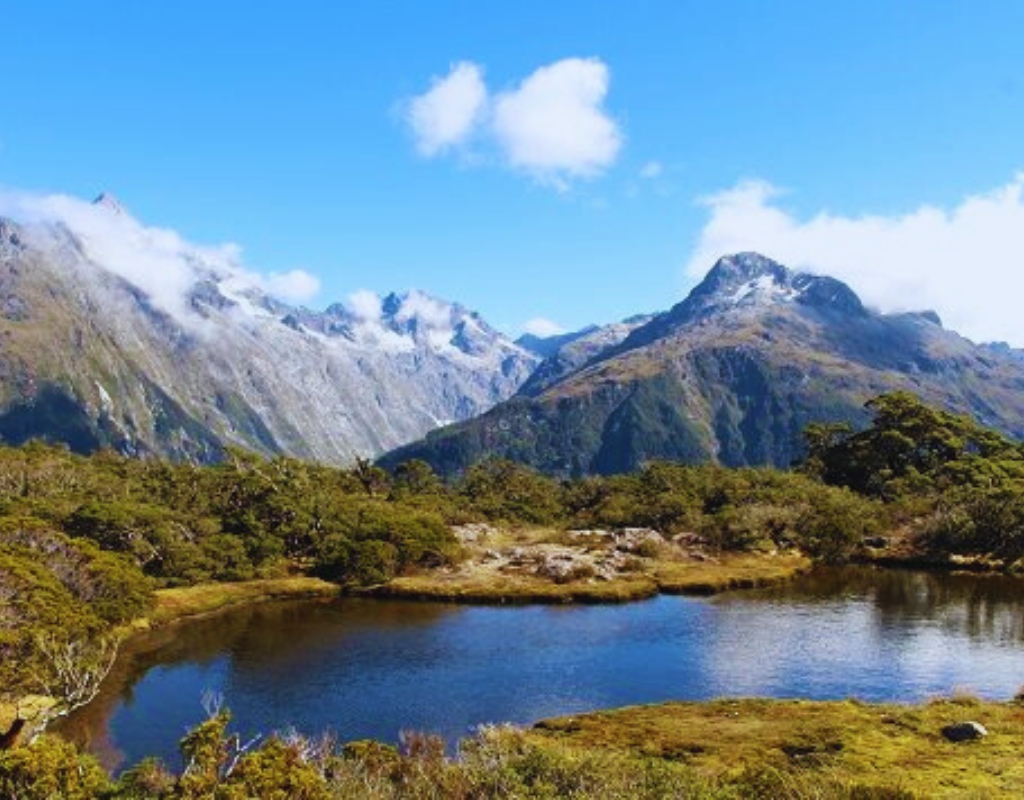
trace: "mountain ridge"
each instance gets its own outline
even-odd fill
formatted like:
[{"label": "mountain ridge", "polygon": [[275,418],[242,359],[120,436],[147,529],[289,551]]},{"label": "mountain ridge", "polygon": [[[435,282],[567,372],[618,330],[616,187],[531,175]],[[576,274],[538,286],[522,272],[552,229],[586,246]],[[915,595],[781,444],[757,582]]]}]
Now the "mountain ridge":
[{"label": "mountain ridge", "polygon": [[984,423],[1017,437],[1024,435],[1024,360],[987,346],[977,345],[944,328],[934,312],[882,314],[865,307],[854,291],[837,279],[791,270],[756,253],[743,253],[721,258],[684,300],[634,329],[621,339],[531,392],[523,392],[475,419],[428,434],[425,439],[386,455],[380,462],[387,466],[406,458],[422,458],[444,473],[457,473],[484,455],[499,455],[528,463],[550,473],[567,475],[629,471],[650,458],[719,462],[731,466],[770,464],[786,467],[802,453],[801,431],[808,423],[818,421],[867,422],[863,403],[878,394],[903,388],[948,409],[972,413]]},{"label": "mountain ridge", "polygon": [[167,232],[142,226],[114,198],[102,194],[92,205],[77,201],[67,219],[21,222],[0,218],[0,440],[14,444],[34,436],[64,442],[81,451],[106,446],[131,454],[156,454],[199,461],[216,460],[230,444],[270,455],[282,453],[333,463],[350,463],[356,456],[374,456],[444,423],[473,416],[512,394],[540,360],[489,326],[477,313],[416,290],[381,298],[364,295],[360,309],[335,304],[320,312],[291,305],[272,296],[257,277],[241,268],[232,252],[192,246]]}]

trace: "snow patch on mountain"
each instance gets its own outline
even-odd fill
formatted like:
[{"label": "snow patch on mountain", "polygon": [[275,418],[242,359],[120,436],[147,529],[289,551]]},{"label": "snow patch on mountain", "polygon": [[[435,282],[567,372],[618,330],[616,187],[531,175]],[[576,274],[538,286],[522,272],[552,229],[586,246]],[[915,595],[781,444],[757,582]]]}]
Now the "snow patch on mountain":
[{"label": "snow patch on mountain", "polygon": [[801,293],[793,287],[780,284],[772,274],[761,275],[738,286],[732,293],[725,296],[722,300],[727,304],[737,305],[750,304],[760,304],[776,302],[793,302]]}]

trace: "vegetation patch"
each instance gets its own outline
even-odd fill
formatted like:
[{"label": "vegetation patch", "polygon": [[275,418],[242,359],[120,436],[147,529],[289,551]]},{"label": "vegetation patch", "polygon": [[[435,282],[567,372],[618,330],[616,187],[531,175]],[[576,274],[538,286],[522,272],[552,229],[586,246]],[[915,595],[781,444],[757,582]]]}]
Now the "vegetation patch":
[{"label": "vegetation patch", "polygon": [[[0,751],[31,741],[52,719],[90,701],[114,660],[121,636],[141,620],[161,622],[264,599],[350,592],[469,602],[622,602],[663,592],[708,593],[784,580],[811,565],[861,559],[1024,571],[1024,446],[965,418],[928,407],[912,395],[895,392],[868,403],[872,423],[860,432],[841,425],[811,425],[806,432],[808,458],[793,470],[741,469],[651,461],[632,474],[557,480],[510,461],[486,459],[452,482],[443,481],[423,461],[408,461],[388,471],[362,460],[349,470],[227,449],[222,463],[210,466],[131,459],[106,451],[87,457],[38,443],[0,450]],[[776,765],[849,764],[871,769],[868,757],[844,736],[804,730],[778,741],[765,728]],[[688,734],[665,744],[675,760],[711,762],[716,748]],[[666,415],[665,435],[680,436],[673,411],[653,402],[632,411]],[[915,720],[911,709],[883,730],[903,730]],[[979,747],[1003,741],[998,724]],[[55,747],[47,753],[58,761],[68,754]]]},{"label": "vegetation patch", "polygon": [[[572,747],[603,750],[685,763],[705,779],[730,781],[752,772],[789,774],[847,785],[858,783],[878,790],[903,791],[922,797],[1017,797],[1024,778],[1024,765],[1018,757],[1024,744],[1024,708],[1018,703],[990,703],[965,699],[938,700],[922,705],[875,705],[855,701],[825,702],[737,699],[698,703],[677,703],[629,708],[550,720],[537,724],[530,736]],[[944,727],[967,720],[979,721],[991,734],[973,742],[951,743],[942,734]]]},{"label": "vegetation patch", "polygon": [[149,614],[148,622],[158,625],[182,619],[216,612],[233,606],[275,600],[338,596],[340,590],[339,585],[304,575],[285,578],[269,579],[235,583],[204,584],[190,587],[157,590],[155,609]]},{"label": "vegetation patch", "polygon": [[[1024,713],[1016,704],[944,701],[915,706],[733,700],[630,708],[547,721],[526,732],[509,726],[488,726],[459,742],[454,754],[439,737],[404,731],[397,747],[369,740],[342,744],[327,736],[311,738],[288,731],[244,741],[229,733],[230,714],[211,698],[208,719],[186,734],[180,744],[185,769],[176,773],[155,759],[145,760],[114,780],[92,758],[57,738],[45,736],[29,746],[0,753],[0,796],[28,798],[134,798],[140,800],[199,798],[415,799],[440,797],[467,800],[494,798],[682,798],[688,800],[908,800],[912,798],[1017,797],[1024,771],[1018,755],[1024,742]],[[957,744],[945,740],[940,730],[967,714],[983,720],[991,733],[981,740]]]}]

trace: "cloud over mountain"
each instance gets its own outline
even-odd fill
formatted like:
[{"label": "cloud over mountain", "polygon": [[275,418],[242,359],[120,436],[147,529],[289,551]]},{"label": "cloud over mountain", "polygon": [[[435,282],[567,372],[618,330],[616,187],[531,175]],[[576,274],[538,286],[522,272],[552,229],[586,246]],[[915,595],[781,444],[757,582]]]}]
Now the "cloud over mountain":
[{"label": "cloud over mountain", "polygon": [[1024,347],[1024,328],[1019,301],[1024,292],[1024,173],[1020,173],[1004,186],[967,197],[949,209],[925,205],[900,215],[842,216],[823,211],[804,219],[784,209],[778,202],[781,192],[765,181],[746,181],[703,200],[710,213],[686,266],[688,276],[697,280],[721,254],[752,250],[765,253],[799,269],[832,275],[851,284],[868,303],[884,311],[934,308],[950,326],[977,341],[1005,341]]},{"label": "cloud over mountain", "polygon": [[111,196],[104,194],[91,203],[62,193],[47,195],[5,190],[0,192],[0,215],[25,223],[59,224],[73,235],[87,257],[145,292],[154,305],[184,323],[196,322],[189,308],[188,295],[198,281],[211,274],[236,292],[257,289],[290,301],[308,301],[318,293],[320,286],[318,278],[301,269],[279,272],[261,273],[243,265],[240,246],[232,243],[210,246],[191,243],[174,230],[146,225],[134,218]]},{"label": "cloud over mountain", "polygon": [[528,320],[521,326],[524,333],[540,337],[550,337],[565,333],[564,327],[552,320],[542,317],[535,317]]}]

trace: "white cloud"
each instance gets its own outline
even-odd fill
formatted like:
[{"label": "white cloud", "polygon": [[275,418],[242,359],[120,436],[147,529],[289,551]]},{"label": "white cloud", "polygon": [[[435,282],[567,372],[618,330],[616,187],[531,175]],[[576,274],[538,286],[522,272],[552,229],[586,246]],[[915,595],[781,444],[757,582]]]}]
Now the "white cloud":
[{"label": "white cloud", "polygon": [[460,148],[464,153],[471,140],[495,152],[497,161],[549,184],[565,188],[571,180],[596,177],[615,162],[624,140],[618,123],[603,108],[609,85],[609,69],[600,59],[567,58],[537,69],[514,88],[491,96],[484,84],[481,67],[468,61],[456,64],[445,78],[435,78],[430,90],[405,102],[405,118],[412,131],[418,152],[429,157]]},{"label": "white cloud", "polygon": [[357,320],[353,331],[358,341],[367,346],[394,353],[409,352],[415,348],[415,342],[412,337],[401,334],[387,327],[383,318],[383,300],[375,291],[361,289],[350,294],[346,299],[345,305]]},{"label": "white cloud", "polygon": [[793,268],[828,274],[845,281],[870,304],[884,311],[934,309],[942,316],[947,326],[977,341],[1003,340],[1024,347],[1024,318],[1019,311],[1024,284],[1024,172],[1002,187],[966,198],[950,209],[924,205],[903,215],[846,217],[823,212],[803,220],[777,206],[778,189],[763,181],[748,181],[703,200],[711,212],[687,265],[688,276],[698,279],[722,254],[755,249]]},{"label": "white cloud", "polygon": [[623,137],[617,124],[602,107],[608,89],[609,69],[598,59],[568,58],[538,69],[514,90],[497,95],[494,105],[494,133],[510,164],[546,180],[563,181],[567,178],[590,177],[598,174],[613,163],[622,145]]},{"label": "white cloud", "polygon": [[360,289],[350,294],[346,300],[346,307],[359,319],[372,322],[380,320],[382,313],[382,300],[378,294],[370,290]]},{"label": "white cloud", "polygon": [[406,295],[396,315],[396,319],[402,323],[414,319],[428,328],[447,331],[450,336],[452,310],[450,306],[422,292],[414,290]]},{"label": "white cloud", "polygon": [[320,292],[320,282],[317,277],[301,269],[294,269],[284,273],[271,272],[264,281],[264,287],[266,291],[284,300],[294,302],[301,302],[310,300]]},{"label": "white cloud", "polygon": [[144,225],[127,213],[111,197],[98,204],[65,195],[42,195],[13,191],[0,191],[0,214],[27,224],[62,225],[74,235],[88,259],[139,288],[148,296],[154,305],[185,324],[197,323],[198,319],[190,307],[188,296],[197,281],[210,277],[220,280],[224,289],[233,291],[256,289],[288,299],[309,299],[319,291],[319,280],[302,270],[265,275],[245,267],[241,259],[241,249],[235,244],[204,246],[191,243],[173,230]]},{"label": "white cloud", "polygon": [[644,164],[640,170],[639,175],[641,178],[648,179],[652,179],[661,176],[664,171],[664,165],[659,161],[653,160]]},{"label": "white cloud", "polygon": [[443,78],[434,78],[430,89],[423,94],[413,98],[406,103],[406,117],[414,135],[417,149],[423,155],[431,157],[466,141],[481,118],[487,102],[487,92],[480,67],[470,62],[460,62],[451,67],[449,74]]},{"label": "white cloud", "polygon": [[561,334],[565,332],[565,329],[557,323],[549,319],[540,317],[529,319],[522,327],[525,333],[544,338]]}]

